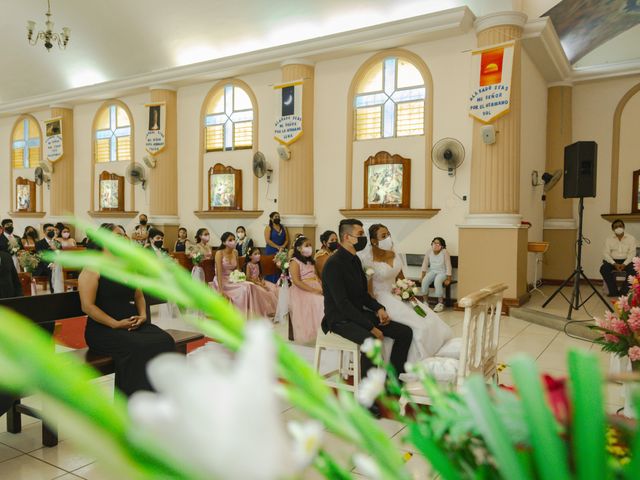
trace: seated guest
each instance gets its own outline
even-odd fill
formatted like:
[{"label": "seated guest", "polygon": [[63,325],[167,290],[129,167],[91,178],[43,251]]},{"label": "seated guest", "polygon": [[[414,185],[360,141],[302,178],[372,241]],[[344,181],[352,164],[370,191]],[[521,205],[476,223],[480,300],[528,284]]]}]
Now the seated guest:
[{"label": "seated guest", "polygon": [[451,283],[452,273],[452,268],[450,255],[446,249],[446,241],[441,237],[435,237],[432,241],[431,246],[425,254],[421,270],[422,295],[428,296],[429,287],[433,284],[438,302],[432,311],[436,312],[440,312],[444,310],[444,305],[445,287]]},{"label": "seated guest", "polygon": [[408,356],[408,362],[416,362],[428,357],[433,357],[452,336],[451,328],[427,305],[416,301],[425,313],[424,317],[416,313],[412,305],[393,293],[396,281],[405,278],[402,269],[403,263],[399,254],[394,251],[394,245],[389,230],[383,224],[374,224],[369,229],[371,248],[363,250],[359,255],[364,269],[370,269],[374,272],[370,277],[370,291],[372,295],[379,303],[384,304],[389,315],[394,321],[408,326],[412,329],[413,337]]},{"label": "seated guest", "polygon": [[139,214],[139,224],[135,228],[131,238],[136,242],[142,245],[146,245],[148,238],[149,230],[151,227],[148,223],[148,217],[144,214]]},{"label": "seated guest", "polygon": [[247,281],[253,283],[257,288],[254,290],[256,302],[256,312],[264,316],[270,317],[275,315],[278,299],[278,289],[273,283],[265,281],[262,275],[260,262],[261,256],[261,250],[257,247],[251,247],[245,257],[244,271]]},{"label": "seated guest", "polygon": [[317,275],[313,258],[313,250],[310,242],[305,236],[299,236],[292,247],[293,255],[289,264],[289,271],[292,283],[289,293],[289,305],[294,336],[297,342],[306,343],[314,341],[324,316],[324,304],[322,284]]},{"label": "seated guest", "polygon": [[[410,327],[391,321],[383,305],[379,304],[367,291],[367,280],[360,259],[355,253],[364,249],[367,241],[362,222],[356,219],[345,219],[340,222],[339,231],[340,248],[325,264],[322,280],[322,287],[324,294],[324,318],[322,322],[322,328],[325,333],[330,331],[361,345],[368,338],[377,338],[382,341],[386,335],[394,340],[390,361],[398,374],[404,373],[404,367],[412,340],[412,331]],[[362,352],[361,357],[362,371],[364,375],[372,365],[368,357]]]},{"label": "seated guest", "polygon": [[337,234],[330,230],[328,230],[320,235],[321,247],[315,254],[314,258],[319,277],[321,278],[324,266],[329,257],[335,252],[338,246],[338,241]]},{"label": "seated guest", "polygon": [[22,239],[22,244],[24,248],[35,248],[36,243],[39,239],[38,231],[32,226],[27,226],[24,231]]},{"label": "seated guest", "polygon": [[164,247],[164,233],[160,230],[153,227],[149,229],[148,244],[144,247],[150,249],[158,255],[164,255],[169,253]]},{"label": "seated guest", "polygon": [[[202,260],[207,260],[213,258],[213,252],[211,246],[209,246],[210,236],[209,231],[203,227],[197,230],[195,237],[196,243],[194,244],[188,244],[186,252],[191,259],[194,259],[200,256]],[[201,265],[193,260],[194,265],[192,269],[192,277],[203,282],[205,281],[205,273]]]},{"label": "seated guest", "polygon": [[[636,239],[631,235],[625,232],[625,224],[621,219],[617,219],[610,225],[614,233],[606,239],[603,253],[604,259],[600,271],[604,281],[607,286],[609,297],[616,297],[620,295],[627,295],[629,288],[626,278],[630,275],[635,275],[633,263],[632,261],[636,254]],[[615,272],[625,272],[625,281],[619,290],[615,278]]]},{"label": "seated guest", "polygon": [[63,227],[64,229],[64,224],[61,222],[59,222],[55,224],[54,227],[56,234],[56,239],[60,238]]},{"label": "seated guest", "polygon": [[[175,351],[175,345],[171,336],[165,331],[150,323],[146,317],[146,303],[142,292],[116,282],[88,269],[83,269],[79,278],[79,293],[83,312],[88,315],[85,333],[85,339],[89,348],[97,353],[112,356],[115,366],[115,386],[128,396],[140,390],[152,390],[146,372],[147,363],[161,353]],[[117,235],[124,236],[124,231],[115,225],[102,226]],[[91,248],[99,250],[99,246],[91,244]],[[105,249],[104,255],[111,254]]]},{"label": "seated guest", "polygon": [[23,245],[21,239],[13,233],[14,229],[13,220],[9,219],[3,219],[1,223],[0,242],[0,250],[8,253],[11,255],[15,268],[19,270],[19,264],[17,255],[18,251],[23,250]]},{"label": "seated guest", "polygon": [[178,237],[174,245],[174,252],[177,253],[186,252],[190,242],[188,239],[188,233],[186,228],[180,227],[178,230]]},{"label": "seated guest", "polygon": [[[43,231],[45,235],[44,238],[36,242],[35,249],[36,253],[41,253],[45,251],[52,251],[60,249],[60,244],[55,239],[55,228],[53,224],[48,223],[43,226]],[[52,277],[52,269],[54,268],[54,264],[48,261],[41,260],[34,271],[34,276],[46,276],[48,279],[51,293],[54,293],[54,283]]]},{"label": "seated guest", "polygon": [[[265,227],[264,236],[266,244],[265,251],[265,255],[274,255],[284,249],[288,248],[289,244],[289,238],[287,229],[281,223],[280,214],[277,212],[272,212],[269,216],[269,225]],[[279,272],[265,276],[265,280],[276,283],[280,276]]]},{"label": "seated guest", "polygon": [[124,238],[128,239],[126,240],[131,240],[131,238],[127,235],[126,230],[123,225],[117,225],[124,233]]},{"label": "seated guest", "polygon": [[240,310],[246,314],[256,311],[256,303],[254,290],[256,287],[250,282],[233,282],[231,278],[231,273],[238,269],[238,254],[236,248],[236,242],[234,234],[230,232],[225,232],[221,238],[221,244],[215,254],[215,275],[213,283],[215,289],[232,303]]},{"label": "seated guest", "polygon": [[254,245],[253,240],[246,235],[246,230],[244,226],[238,226],[236,229],[236,236],[237,240],[236,249],[238,252],[238,256],[245,257],[253,246]]},{"label": "seated guest", "polygon": [[0,298],[9,298],[21,296],[23,295],[22,287],[19,279],[18,274],[11,255],[4,251],[0,251]]},{"label": "seated guest", "polygon": [[62,249],[69,248],[73,248],[77,247],[75,239],[71,237],[71,232],[69,227],[63,225],[61,232],[61,234],[58,240],[62,248]]}]

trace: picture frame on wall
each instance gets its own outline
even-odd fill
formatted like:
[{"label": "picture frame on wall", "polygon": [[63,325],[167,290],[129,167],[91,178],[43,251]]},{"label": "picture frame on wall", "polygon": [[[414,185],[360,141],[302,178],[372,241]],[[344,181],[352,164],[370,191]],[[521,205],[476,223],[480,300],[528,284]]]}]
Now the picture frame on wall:
[{"label": "picture frame on wall", "polygon": [[242,171],[238,169],[218,163],[209,169],[208,194],[208,203],[210,211],[223,210],[242,210]]},{"label": "picture frame on wall", "polygon": [[381,151],[367,158],[364,164],[364,209],[410,209],[410,181],[411,175],[409,159],[396,154],[392,155],[385,151]]},{"label": "picture frame on wall", "polygon": [[36,204],[36,186],[35,182],[21,177],[16,177],[16,211],[23,212],[28,212],[32,213],[35,212]]},{"label": "picture frame on wall", "polygon": [[640,169],[633,172],[632,189],[632,200],[631,213],[636,213],[636,214],[640,213]]},{"label": "picture frame on wall", "polygon": [[103,171],[99,177],[99,207],[100,211],[124,211],[124,176],[121,176],[114,173]]}]

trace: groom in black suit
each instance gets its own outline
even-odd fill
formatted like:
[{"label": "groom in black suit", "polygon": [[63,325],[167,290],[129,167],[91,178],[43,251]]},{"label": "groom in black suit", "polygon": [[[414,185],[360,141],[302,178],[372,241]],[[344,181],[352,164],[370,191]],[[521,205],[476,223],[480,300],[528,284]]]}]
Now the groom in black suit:
[{"label": "groom in black suit", "polygon": [[[325,333],[330,331],[361,345],[367,338],[374,337],[382,340],[386,336],[394,339],[390,362],[398,374],[403,373],[413,334],[410,327],[390,320],[385,308],[369,295],[367,288],[367,280],[360,260],[356,253],[366,246],[367,240],[362,223],[355,219],[345,219],[340,222],[339,230],[340,246],[334,255],[327,260],[322,274],[322,284],[324,295],[324,307],[325,315],[322,322],[322,328]],[[363,376],[372,365],[368,357],[363,353],[361,359]]]},{"label": "groom in black suit", "polygon": [[3,219],[1,223],[2,227],[0,234],[0,251],[9,252],[10,244],[15,243],[21,251],[23,248],[21,240],[18,236],[13,234],[14,230],[13,220],[9,219]]}]

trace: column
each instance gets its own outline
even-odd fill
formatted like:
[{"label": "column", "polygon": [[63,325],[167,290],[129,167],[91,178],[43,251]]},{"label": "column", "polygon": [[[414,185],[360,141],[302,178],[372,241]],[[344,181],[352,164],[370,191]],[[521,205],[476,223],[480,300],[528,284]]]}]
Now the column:
[{"label": "column", "polygon": [[[63,145],[63,153],[62,157],[53,163],[53,172],[51,173],[50,194],[50,209],[49,213],[50,217],[59,217],[70,216],[74,214],[74,138],[73,109],[67,106],[51,106],[51,118],[61,118]],[[46,150],[43,146],[43,156],[46,160]]]},{"label": "column", "polygon": [[485,125],[474,118],[472,146],[470,200],[470,213],[464,225],[460,226],[459,248],[460,276],[457,297],[461,297],[493,283],[504,282],[509,287],[505,294],[505,305],[520,305],[528,299],[526,285],[527,263],[527,230],[520,225],[520,199],[521,49],[520,38],[527,18],[524,13],[515,11],[493,13],[477,19],[475,25],[479,47],[485,47],[510,41],[515,41],[509,112],[492,122],[496,130],[496,143],[488,145],[483,142],[481,128]]},{"label": "column", "polygon": [[[544,213],[545,218],[544,222],[543,239],[551,244],[544,257],[543,264],[543,278],[549,280],[564,280],[571,274],[575,266],[575,257],[577,233],[576,221],[573,216],[573,199],[563,199],[562,181],[555,188],[546,194],[546,203]],[[572,142],[572,84],[557,84],[548,87],[547,126],[547,142],[546,171],[551,173],[564,167],[564,147]]]},{"label": "column", "polygon": [[[156,162],[155,168],[146,167],[149,181],[148,185],[149,199],[149,222],[165,232],[165,246],[172,246],[177,238],[177,231],[179,227],[178,206],[178,177],[177,154],[177,95],[174,88],[164,85],[150,87],[150,103],[165,102],[165,146],[163,150],[154,155],[145,152],[146,156],[155,158]],[[142,132],[146,132],[146,126]]]},{"label": "column", "polygon": [[316,240],[316,223],[314,213],[314,164],[313,153],[314,79],[314,68],[313,64],[304,60],[297,59],[283,62],[282,67],[282,83],[303,80],[302,102],[303,134],[298,140],[289,146],[291,156],[289,160],[280,160],[279,167],[279,181],[278,210],[283,218],[283,223],[288,229],[292,239],[296,233],[302,233],[311,240],[314,245]]}]

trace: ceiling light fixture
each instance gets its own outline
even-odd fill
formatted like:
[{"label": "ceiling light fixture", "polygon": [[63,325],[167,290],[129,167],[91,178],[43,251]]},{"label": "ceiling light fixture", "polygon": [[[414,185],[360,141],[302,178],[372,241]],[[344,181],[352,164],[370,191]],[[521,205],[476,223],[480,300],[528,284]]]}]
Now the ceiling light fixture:
[{"label": "ceiling light fixture", "polygon": [[35,22],[30,20],[27,22],[28,40],[30,45],[35,46],[38,42],[38,40],[43,40],[45,48],[49,51],[53,46],[55,42],[60,49],[66,49],[70,36],[70,28],[64,26],[61,33],[53,33],[54,22],[51,19],[50,0],[47,0],[48,8],[46,15],[46,19],[45,23],[46,27],[46,31],[39,31],[34,37],[34,31],[36,26]]}]

